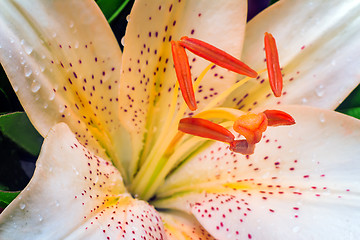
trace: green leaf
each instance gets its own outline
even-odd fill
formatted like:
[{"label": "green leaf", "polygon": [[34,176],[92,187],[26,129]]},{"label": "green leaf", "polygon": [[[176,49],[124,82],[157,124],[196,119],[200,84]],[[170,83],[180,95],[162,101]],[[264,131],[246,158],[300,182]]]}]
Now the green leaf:
[{"label": "green leaf", "polygon": [[341,111],[341,109],[347,109],[356,107],[360,107],[360,85],[353,90],[353,91],[341,104],[338,108],[338,109],[336,110]]},{"label": "green leaf", "polygon": [[353,107],[355,108],[342,109],[337,110],[340,112],[356,118],[360,119],[360,107]]},{"label": "green leaf", "polygon": [[279,1],[280,0],[271,0],[269,4],[269,6]]},{"label": "green leaf", "polygon": [[0,207],[3,208],[4,208],[12,202],[10,201],[12,201],[17,197],[20,192],[20,191],[15,192],[3,191],[0,190]]},{"label": "green leaf", "polygon": [[123,10],[130,0],[97,0],[96,2],[102,11],[109,23],[111,23],[119,14]]},{"label": "green leaf", "polygon": [[26,151],[35,156],[39,154],[43,139],[39,133],[35,129],[24,112],[17,112],[15,113],[7,114],[0,116],[0,131],[7,137],[17,144]]}]

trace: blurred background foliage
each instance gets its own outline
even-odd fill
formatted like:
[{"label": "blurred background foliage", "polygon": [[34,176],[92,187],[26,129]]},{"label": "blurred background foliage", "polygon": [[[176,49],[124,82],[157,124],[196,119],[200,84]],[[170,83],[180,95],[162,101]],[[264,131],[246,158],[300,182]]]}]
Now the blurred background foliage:
[{"label": "blurred background foliage", "polygon": [[[3,69],[0,66],[0,211],[15,198],[19,191],[23,189],[29,181],[35,168],[35,164],[43,139],[36,131],[31,124],[23,110],[9,82]],[[126,18],[130,12],[131,8],[133,4],[133,0],[95,0],[100,7],[108,20],[121,47],[121,39],[124,35],[127,22]],[[336,110],[355,117],[360,118],[360,87],[357,87],[349,97]],[[266,7],[278,1],[276,0],[248,0],[248,21]]]}]

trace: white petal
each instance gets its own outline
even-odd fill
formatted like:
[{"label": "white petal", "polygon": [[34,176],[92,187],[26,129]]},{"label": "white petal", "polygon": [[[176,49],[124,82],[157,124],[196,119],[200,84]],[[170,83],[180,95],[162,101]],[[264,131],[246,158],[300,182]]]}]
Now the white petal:
[{"label": "white petal", "polygon": [[358,67],[360,62],[355,50],[360,48],[360,34],[358,30],[360,26],[360,1],[344,0],[317,1],[307,0],[285,0],[278,3],[261,13],[248,23],[244,45],[243,60],[258,71],[267,68],[264,61],[265,55],[263,50],[264,44],[264,33],[269,32],[273,34],[276,40],[279,52],[280,62],[284,76],[284,82],[283,97],[279,98],[272,97],[268,82],[268,77],[265,71],[257,81],[250,81],[228,99],[243,110],[252,109],[254,105],[275,104],[301,104],[330,109],[335,109],[342,101],[360,82],[360,71]]},{"label": "white petal", "polygon": [[254,155],[246,156],[230,153],[224,144],[217,143],[181,166],[165,183],[157,196],[165,198],[154,203],[157,207],[177,209],[193,213],[203,226],[216,238],[239,239],[247,238],[260,239],[302,239],[306,238],[323,239],[355,239],[360,233],[360,185],[359,165],[360,147],[360,121],[338,113],[306,107],[282,107],[281,109],[291,114],[297,122],[293,126],[270,128],[266,131],[263,139],[256,147]]},{"label": "white petal", "polygon": [[37,165],[34,176],[29,184],[23,191],[4,211],[0,216],[0,239],[108,239],[115,239],[124,234],[129,238],[145,236],[149,237],[150,232],[154,237],[164,234],[160,218],[154,209],[145,202],[135,200],[127,193],[117,169],[111,165],[108,160],[104,160],[92,154],[82,145],[76,139],[73,133],[64,123],[60,123],[51,130],[44,143]]},{"label": "white petal", "polygon": [[11,82],[24,108],[33,124],[44,137],[51,127],[58,122],[66,122],[84,145],[90,146],[99,154],[104,156],[103,147],[111,156],[113,161],[118,163],[116,152],[119,139],[118,105],[119,83],[121,63],[121,52],[114,36],[106,20],[94,1],[35,0],[37,1],[1,1],[0,6],[0,59]]},{"label": "white petal", "polygon": [[180,240],[188,240],[207,239],[212,240],[214,239],[199,223],[193,216],[183,213],[174,211],[168,212],[160,213],[162,220],[163,220],[167,239]]},{"label": "white petal", "polygon": [[[124,40],[124,49],[122,75],[122,83],[120,89],[120,102],[122,113],[121,120],[128,130],[132,132],[134,150],[132,158],[139,159],[139,153],[143,146],[144,131],[147,135],[146,145],[152,146],[160,134],[171,105],[177,108],[172,98],[176,81],[176,76],[173,65],[170,40],[178,40],[185,35],[206,41],[239,57],[241,53],[246,16],[247,2],[243,0],[235,1],[220,1],[216,0],[206,1],[169,1],[161,0],[148,2],[139,0],[135,2],[132,12],[129,17],[129,22]],[[200,109],[208,99],[209,100],[235,81],[235,75],[217,67],[209,72],[204,84],[197,94],[197,99],[200,103]],[[198,77],[209,63],[189,53],[190,62],[194,78]],[[143,151],[143,156],[147,156],[150,148]],[[178,102],[183,103],[181,95]],[[133,172],[137,166],[132,166]]]}]

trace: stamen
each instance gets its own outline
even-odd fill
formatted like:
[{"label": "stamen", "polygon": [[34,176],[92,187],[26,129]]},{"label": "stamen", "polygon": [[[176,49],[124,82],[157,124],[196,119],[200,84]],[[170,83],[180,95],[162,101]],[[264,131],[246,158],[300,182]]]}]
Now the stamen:
[{"label": "stamen", "polygon": [[246,155],[250,155],[254,153],[255,145],[256,144],[250,144],[245,140],[234,140],[234,141],[230,143],[230,147],[229,149],[234,152],[240,153]]},{"label": "stamen", "polygon": [[268,120],[268,126],[278,126],[287,125],[291,125],[295,124],[295,120],[292,117],[292,116],[282,111],[276,110],[267,110],[263,112],[266,116]]},{"label": "stamen", "polygon": [[174,62],[176,74],[183,97],[190,110],[195,111],[197,108],[194,92],[192,84],[190,69],[188,60],[184,47],[183,47],[176,41],[171,41],[172,49],[173,60]]},{"label": "stamen", "polygon": [[193,53],[203,58],[229,70],[240,74],[248,76],[254,78],[258,76],[257,72],[252,69],[244,63],[234,57],[223,51],[209,44],[197,39],[191,38],[185,36],[180,39],[180,45],[184,47]]},{"label": "stamen", "polygon": [[261,139],[262,134],[266,129],[268,124],[266,115],[263,113],[256,114],[252,113],[248,113],[239,117],[235,122],[233,126],[233,129],[240,134],[244,136],[249,144],[253,144],[258,143]]},{"label": "stamen", "polygon": [[273,92],[276,97],[280,97],[282,92],[283,84],[283,80],[281,71],[279,61],[278,53],[275,40],[273,36],[269,33],[266,32],[264,37],[265,49],[267,64],[268,73],[270,85]]},{"label": "stamen", "polygon": [[234,136],[229,130],[219,125],[207,120],[199,118],[185,118],[180,120],[178,128],[179,131],[193,135],[210,139],[224,142],[229,143],[233,142],[235,137]]}]

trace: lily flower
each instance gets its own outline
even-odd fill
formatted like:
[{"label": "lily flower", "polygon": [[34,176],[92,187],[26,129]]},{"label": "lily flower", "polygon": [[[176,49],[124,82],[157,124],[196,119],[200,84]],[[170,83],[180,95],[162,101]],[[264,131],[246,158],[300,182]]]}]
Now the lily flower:
[{"label": "lily flower", "polygon": [[[266,10],[246,25],[246,1],[151,1],[137,0],[130,15],[122,53],[104,17],[93,1],[47,0],[21,1],[0,1],[0,59],[19,98],[32,123],[45,138],[33,178],[25,189],[0,215],[0,239],[306,239],[356,239],[360,233],[360,174],[360,124],[359,120],[330,111],[359,83],[359,58],[354,52],[359,48],[360,4],[355,1],[320,1],[300,0],[282,1]],[[230,151],[228,143],[218,142],[178,132],[179,121],[190,116],[211,120],[230,130],[234,120],[248,112],[264,113],[270,109],[278,109],[291,115],[296,121],[295,125],[266,129],[251,156]],[[195,112],[189,111],[179,91],[171,53],[171,40],[178,41],[184,36],[199,39],[221,49],[242,60],[257,72],[258,78],[244,77],[214,65],[192,53],[188,54],[197,108]],[[266,31],[276,37],[284,82],[282,96],[278,98],[272,96],[264,62],[263,37]],[[309,106],[287,106],[283,104],[300,104]]]}]

